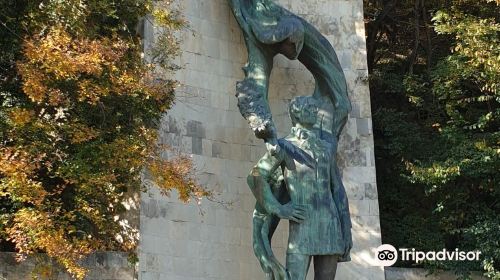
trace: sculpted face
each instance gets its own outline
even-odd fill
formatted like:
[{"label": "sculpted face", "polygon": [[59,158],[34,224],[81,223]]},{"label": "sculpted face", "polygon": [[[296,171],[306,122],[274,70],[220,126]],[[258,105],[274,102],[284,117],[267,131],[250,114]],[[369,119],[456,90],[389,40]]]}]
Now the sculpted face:
[{"label": "sculpted face", "polygon": [[313,97],[309,96],[301,96],[294,98],[291,102],[289,106],[289,114],[293,125],[299,124],[303,126],[309,127],[314,125],[317,120],[317,116],[319,108],[319,104],[317,102]]}]

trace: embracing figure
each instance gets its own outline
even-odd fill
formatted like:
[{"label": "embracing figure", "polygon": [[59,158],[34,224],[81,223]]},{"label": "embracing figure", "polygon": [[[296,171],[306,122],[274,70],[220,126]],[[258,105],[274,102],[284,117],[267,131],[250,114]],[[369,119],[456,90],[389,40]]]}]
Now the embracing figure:
[{"label": "embracing figure", "polygon": [[[269,0],[228,0],[233,13],[243,32],[248,52],[248,63],[244,66],[245,79],[237,83],[238,107],[257,137],[263,139],[268,151],[253,169],[248,177],[248,183],[257,200],[253,220],[253,248],[268,280],[305,280],[312,257],[314,259],[316,280],[331,280],[335,278],[337,262],[349,261],[352,246],[351,225],[348,201],[337,164],[336,156],[339,137],[351,109],[345,77],[333,47],[321,33],[305,20]],[[291,59],[298,59],[312,74],[315,80],[315,89],[311,96],[295,98],[290,104],[289,113],[293,125],[291,133],[287,137],[278,139],[268,101],[269,80],[273,65],[273,57],[280,53]],[[281,218],[290,220],[286,267],[278,262],[271,249],[271,238]]]}]

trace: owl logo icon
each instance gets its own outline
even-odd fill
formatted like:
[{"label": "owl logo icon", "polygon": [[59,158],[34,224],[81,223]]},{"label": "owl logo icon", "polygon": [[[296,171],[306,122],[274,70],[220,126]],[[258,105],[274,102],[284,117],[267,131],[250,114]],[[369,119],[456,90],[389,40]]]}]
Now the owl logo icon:
[{"label": "owl logo icon", "polygon": [[395,264],[397,262],[398,258],[398,253],[395,247],[389,244],[383,244],[376,249],[375,261],[376,261],[377,266],[391,266]]}]

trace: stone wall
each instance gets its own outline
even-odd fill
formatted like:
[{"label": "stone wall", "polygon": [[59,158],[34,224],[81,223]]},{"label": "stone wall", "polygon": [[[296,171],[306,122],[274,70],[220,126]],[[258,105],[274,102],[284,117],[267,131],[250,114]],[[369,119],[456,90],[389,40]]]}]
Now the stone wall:
[{"label": "stone wall", "polygon": [[[25,261],[21,263],[17,263],[15,259],[15,253],[0,252],[0,280],[26,280],[39,279],[62,280],[69,280],[73,279],[61,267],[57,266],[54,262],[49,260],[45,255],[41,254],[30,257]],[[133,280],[135,273],[135,266],[130,264],[127,260],[127,254],[114,252],[95,253],[83,261],[84,267],[89,268],[89,272],[85,280]],[[51,271],[52,274],[43,276],[42,271]],[[41,263],[45,267],[50,267],[50,270],[42,269]],[[37,275],[40,278],[32,278]]]},{"label": "stone wall", "polygon": [[[141,197],[141,230],[139,276],[141,280],[162,279],[174,280],[215,279],[234,280],[263,279],[263,274],[251,248],[251,220],[255,200],[246,184],[246,177],[250,169],[265,152],[263,143],[255,138],[236,107],[235,82],[244,78],[241,68],[247,60],[246,50],[240,30],[228,7],[226,0],[183,0],[183,11],[190,23],[192,31],[183,34],[182,54],[178,61],[185,67],[175,77],[184,85],[178,90],[176,104],[164,117],[161,124],[161,141],[192,155],[197,167],[199,180],[218,193],[218,199],[232,204],[228,207],[220,203],[204,201],[201,206],[181,204],[173,193],[170,198],[161,195],[153,186]],[[340,141],[339,161],[350,203],[353,226],[354,247],[352,253],[352,262],[339,264],[338,279],[384,279],[384,269],[370,266],[375,249],[380,243],[380,230],[375,172],[370,104],[368,86],[362,0],[280,0],[279,3],[313,23],[332,43],[337,52],[347,79],[353,110]],[[281,137],[287,135],[291,126],[287,114],[287,105],[293,96],[311,94],[313,90],[312,76],[300,63],[280,57],[276,57],[270,90],[270,101],[273,115]],[[287,222],[282,221],[273,241],[275,254],[284,260],[287,237]],[[149,40],[154,40],[154,28],[148,25]]]}]

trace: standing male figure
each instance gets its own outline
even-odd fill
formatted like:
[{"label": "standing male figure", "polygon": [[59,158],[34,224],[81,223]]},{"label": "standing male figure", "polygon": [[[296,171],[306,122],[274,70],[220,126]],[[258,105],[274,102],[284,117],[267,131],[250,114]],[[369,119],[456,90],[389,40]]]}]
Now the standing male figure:
[{"label": "standing male figure", "polygon": [[[337,138],[328,133],[313,126],[317,123],[319,106],[317,101],[313,96],[301,97],[293,99],[288,110],[293,126],[290,133],[284,140],[280,139],[288,151],[279,148],[275,155],[267,153],[252,170],[248,178],[249,185],[257,200],[257,205],[254,217],[254,223],[264,215],[274,216],[290,220],[286,264],[287,276],[281,278],[274,272],[274,279],[305,280],[311,260],[314,257],[315,280],[334,280],[338,261],[348,261],[352,242],[348,204],[336,162]],[[269,241],[271,233],[265,231],[269,226],[264,223],[263,227],[253,231],[261,234],[254,234],[254,248],[259,248],[260,244],[265,244],[268,250],[256,250],[257,258],[262,259],[270,259],[271,263],[276,261],[270,250]],[[283,177],[290,202],[282,204],[276,196],[276,187],[270,184],[280,171]],[[305,153],[313,160],[313,164],[307,164],[307,160],[300,160],[301,156],[290,156],[295,150],[296,154]],[[262,258],[258,254],[267,254]]]}]

